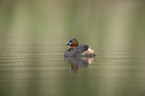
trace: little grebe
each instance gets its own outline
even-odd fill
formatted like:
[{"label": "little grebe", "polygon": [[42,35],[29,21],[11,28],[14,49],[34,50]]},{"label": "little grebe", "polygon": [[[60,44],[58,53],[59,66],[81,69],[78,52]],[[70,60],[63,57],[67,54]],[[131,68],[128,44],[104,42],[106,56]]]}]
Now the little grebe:
[{"label": "little grebe", "polygon": [[70,46],[69,49],[66,50],[64,56],[69,56],[73,57],[74,56],[78,56],[89,57],[96,56],[96,55],[92,49],[87,45],[78,45],[78,41],[74,38],[70,39],[68,43],[66,44]]}]

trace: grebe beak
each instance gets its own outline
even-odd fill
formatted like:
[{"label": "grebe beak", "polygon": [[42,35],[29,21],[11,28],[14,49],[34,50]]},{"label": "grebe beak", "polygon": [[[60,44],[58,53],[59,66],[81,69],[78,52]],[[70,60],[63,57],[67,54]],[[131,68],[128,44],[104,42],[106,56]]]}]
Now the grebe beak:
[{"label": "grebe beak", "polygon": [[68,43],[65,45],[69,45],[69,41]]},{"label": "grebe beak", "polygon": [[65,45],[67,45],[71,46],[73,44],[69,42]]}]

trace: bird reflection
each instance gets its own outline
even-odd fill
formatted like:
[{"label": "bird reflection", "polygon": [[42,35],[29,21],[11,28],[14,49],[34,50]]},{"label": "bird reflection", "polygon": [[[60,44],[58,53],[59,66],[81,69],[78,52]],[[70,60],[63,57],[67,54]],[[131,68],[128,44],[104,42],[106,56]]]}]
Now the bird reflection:
[{"label": "bird reflection", "polygon": [[88,67],[89,64],[91,64],[95,57],[64,57],[65,61],[70,64],[70,66],[69,71],[73,73],[76,73],[77,72],[79,68],[84,68]]}]

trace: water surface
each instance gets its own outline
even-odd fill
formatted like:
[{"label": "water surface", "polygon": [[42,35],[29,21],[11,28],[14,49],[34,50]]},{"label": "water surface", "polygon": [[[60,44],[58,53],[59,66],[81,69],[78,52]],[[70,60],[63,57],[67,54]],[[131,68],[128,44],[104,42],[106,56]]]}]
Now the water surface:
[{"label": "water surface", "polygon": [[[110,2],[92,1],[70,1],[62,0],[62,2],[57,1],[39,1],[31,2],[22,0],[13,2],[1,1],[0,16],[0,91],[0,96],[144,96],[145,92],[145,42],[145,19],[144,2],[140,0],[136,1],[114,1]],[[96,58],[64,58],[64,52],[68,47],[66,44],[70,38],[74,37],[78,39],[79,43],[84,44],[88,44],[96,53]]]}]

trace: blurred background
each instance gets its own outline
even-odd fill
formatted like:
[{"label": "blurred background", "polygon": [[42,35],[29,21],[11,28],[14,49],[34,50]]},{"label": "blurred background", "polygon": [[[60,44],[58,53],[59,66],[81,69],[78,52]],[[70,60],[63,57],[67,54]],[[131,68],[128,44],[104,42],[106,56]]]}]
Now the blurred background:
[{"label": "blurred background", "polygon": [[[145,54],[145,0],[102,0],[53,0],[0,0],[0,92],[0,96],[73,96],[71,95],[81,96],[144,96],[145,92]],[[79,43],[84,44],[88,44],[96,53],[96,57],[92,64],[91,64],[86,68],[79,69],[78,74],[71,74],[68,70],[69,64],[66,63],[64,59],[64,51],[68,48],[66,44],[71,37],[78,39]]]}]

